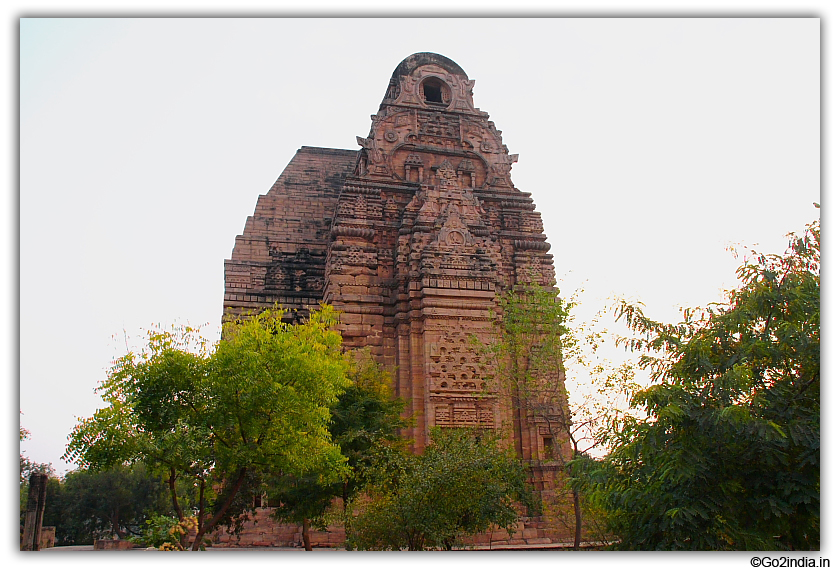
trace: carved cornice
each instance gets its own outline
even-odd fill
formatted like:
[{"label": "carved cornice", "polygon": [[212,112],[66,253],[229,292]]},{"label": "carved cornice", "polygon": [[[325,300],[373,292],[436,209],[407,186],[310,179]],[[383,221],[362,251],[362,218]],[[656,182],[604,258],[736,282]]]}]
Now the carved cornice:
[{"label": "carved cornice", "polygon": [[513,209],[520,210],[535,210],[536,206],[530,199],[518,201],[506,200],[502,200],[499,205],[503,208]]},{"label": "carved cornice", "polygon": [[545,241],[529,240],[516,239],[514,242],[514,246],[516,249],[525,250],[548,251],[551,247],[549,243]]},{"label": "carved cornice", "polygon": [[333,238],[341,236],[362,238],[365,239],[372,239],[375,235],[375,230],[371,228],[364,228],[338,225],[332,228],[331,234]]},{"label": "carved cornice", "polygon": [[392,192],[409,193],[414,193],[419,185],[418,183],[402,181],[386,181],[382,180],[372,181],[366,178],[355,176],[352,177],[348,176],[345,180],[343,190],[347,190],[355,193],[378,194],[383,190]]},{"label": "carved cornice", "polygon": [[350,245],[338,243],[332,243],[330,247],[332,251],[336,252],[341,251],[347,251],[352,249],[350,248],[359,248],[363,253],[377,254],[377,249],[375,246],[367,244],[361,246],[357,245]]},{"label": "carved cornice", "polygon": [[442,402],[444,403],[453,401],[466,402],[474,402],[478,403],[489,402],[493,402],[497,401],[499,397],[497,393],[483,393],[475,391],[466,396],[462,393],[456,393],[443,395],[438,393],[429,395],[429,400],[433,402]]}]

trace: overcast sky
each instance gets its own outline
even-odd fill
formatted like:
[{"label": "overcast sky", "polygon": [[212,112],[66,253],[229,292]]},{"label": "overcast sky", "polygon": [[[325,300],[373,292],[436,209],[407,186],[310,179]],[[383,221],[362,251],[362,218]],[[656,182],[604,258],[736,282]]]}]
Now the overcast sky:
[{"label": "overcast sky", "polygon": [[532,194],[545,225],[562,292],[587,287],[582,313],[595,312],[613,293],[644,301],[654,319],[678,320],[680,307],[719,301],[722,289],[734,286],[737,261],[725,248],[739,243],[781,253],[787,232],[800,231],[820,214],[811,203],[820,201],[820,24],[818,19],[287,20],[27,19],[20,22],[20,408],[32,438],[23,445],[31,459],[68,469],[59,459],[78,416],[91,416],[102,401],[93,392],[113,358],[125,352],[124,331],[136,339],[151,323],[207,323],[206,335],[217,339],[223,299],[223,265],[260,195],[266,193],[300,145],[356,149],[355,136],[366,136],[395,66],[412,52],[433,51],[456,61],[475,82],[473,101],[493,119],[511,153],[521,156],[511,172],[515,187]]}]

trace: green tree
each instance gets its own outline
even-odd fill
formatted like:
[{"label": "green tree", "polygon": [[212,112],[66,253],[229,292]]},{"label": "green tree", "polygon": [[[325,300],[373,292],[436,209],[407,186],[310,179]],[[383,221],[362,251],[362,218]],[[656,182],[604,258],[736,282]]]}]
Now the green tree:
[{"label": "green tree", "polygon": [[89,544],[95,539],[117,537],[124,538],[138,535],[145,519],[155,513],[168,512],[169,508],[165,483],[158,477],[150,474],[141,462],[131,466],[115,466],[106,470],[96,471],[81,469],[67,473],[55,490],[53,505],[59,507],[49,513],[45,512],[45,524],[49,523],[56,527],[56,540],[58,544]]},{"label": "green tree", "polygon": [[[501,314],[497,339],[488,346],[483,348],[485,376],[489,385],[512,402],[514,410],[514,430],[523,432],[526,425],[539,429],[545,446],[543,458],[532,457],[533,463],[560,467],[565,477],[564,486],[571,497],[573,513],[574,547],[579,548],[583,534],[584,510],[581,486],[573,481],[574,461],[587,458],[586,454],[597,445],[599,431],[605,427],[620,407],[618,400],[625,391],[633,388],[633,370],[626,364],[616,368],[597,357],[597,351],[604,341],[606,332],[594,329],[592,324],[577,325],[572,312],[577,303],[575,296],[568,300],[559,297],[556,289],[531,283],[512,290],[500,298]],[[579,384],[587,390],[575,402],[571,401],[566,386],[570,366],[585,380]],[[568,507],[562,499],[557,506],[562,519]]]},{"label": "green tree", "polygon": [[[148,472],[144,465],[140,463],[132,466],[120,466],[100,471],[81,469],[69,472],[61,479],[51,472],[47,483],[46,500],[42,526],[53,526],[56,530],[56,545],[61,546],[92,543],[95,539],[110,538],[116,535],[122,538],[137,534],[146,517],[159,512],[169,512],[165,485],[160,478]],[[21,514],[21,525],[23,521],[26,495],[22,493]],[[22,486],[22,491],[28,493],[26,486]]]},{"label": "green tree", "polygon": [[592,474],[599,503],[610,513],[612,525],[623,549],[802,550],[820,548],[820,221],[810,224],[802,236],[791,235],[790,246],[783,255],[765,255],[754,252],[736,272],[742,285],[728,294],[728,301],[684,313],[684,321],[672,326],[647,319],[638,306],[622,303],[618,311],[635,334],[624,341],[631,349],[644,351],[639,363],[651,371],[653,385],[637,394],[633,402],[647,413],[640,421],[629,416],[612,437],[613,450]]},{"label": "green tree", "polygon": [[368,550],[412,550],[453,549],[462,537],[485,531],[495,524],[511,532],[519,518],[515,501],[530,503],[530,497],[525,488],[525,472],[512,450],[502,450],[494,433],[466,430],[442,430],[436,427],[432,432],[430,445],[418,456],[383,447],[380,462],[371,470],[380,473],[353,504],[357,513],[348,524],[348,546],[355,549]]},{"label": "green tree", "polygon": [[322,479],[318,473],[310,473],[302,476],[279,475],[270,479],[268,483],[269,488],[267,495],[271,503],[278,505],[272,513],[273,517],[282,522],[297,524],[301,525],[303,545],[306,551],[312,551],[310,528],[325,530],[328,524],[327,514],[335,498],[340,491],[340,484],[327,485],[322,483]]},{"label": "green tree", "polygon": [[346,461],[329,435],[330,407],[348,385],[340,335],[330,328],[336,323],[335,311],[326,306],[299,326],[282,322],[282,310],[268,311],[240,322],[226,324],[220,341],[211,352],[194,329],[149,332],[147,347],[138,354],[131,353],[117,360],[100,389],[108,406],[78,424],[71,436],[65,457],[95,469],[141,460],[167,473],[173,509],[182,523],[187,517],[176,493],[176,480],[184,477],[197,488],[197,532],[191,548],[200,549],[204,535],[221,524],[241,525],[241,512],[254,506],[250,498],[265,473],[303,474],[318,471],[325,483],[339,479],[347,470]]},{"label": "green tree", "polygon": [[340,494],[345,512],[350,502],[367,484],[369,471],[379,454],[378,450],[384,445],[399,448],[406,443],[399,436],[399,430],[410,426],[410,421],[401,417],[406,403],[393,397],[392,377],[372,357],[367,349],[352,354],[351,376],[352,384],[339,398],[337,402],[331,409],[330,435],[348,460],[349,474],[340,482]]},{"label": "green tree", "polygon": [[327,524],[326,514],[336,498],[341,497],[346,521],[348,504],[366,483],[368,471],[376,455],[377,447],[384,445],[395,445],[399,442],[398,429],[407,426],[407,421],[400,417],[405,403],[392,397],[391,377],[372,357],[367,349],[353,353],[350,357],[351,365],[350,379],[352,383],[331,408],[330,435],[348,461],[349,470],[341,481],[330,485],[323,484],[318,474],[310,473],[300,477],[280,475],[269,482],[268,496],[271,502],[280,504],[272,514],[281,521],[301,524],[305,550],[311,550],[309,527],[324,529]]}]

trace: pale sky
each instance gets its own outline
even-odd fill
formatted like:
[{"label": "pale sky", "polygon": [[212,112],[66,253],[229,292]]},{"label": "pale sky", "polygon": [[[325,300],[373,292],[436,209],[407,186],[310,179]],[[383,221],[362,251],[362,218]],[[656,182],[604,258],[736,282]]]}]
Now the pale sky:
[{"label": "pale sky", "polygon": [[723,288],[734,286],[737,262],[725,248],[739,242],[767,252],[782,252],[786,232],[800,231],[820,214],[811,204],[820,201],[820,21],[816,19],[423,19],[393,20],[28,19],[20,21],[20,408],[32,438],[22,446],[33,461],[52,462],[61,472],[71,467],[58,460],[78,416],[91,416],[102,401],[93,392],[112,359],[126,352],[123,330],[136,339],[151,323],[208,323],[205,334],[217,339],[224,291],[223,264],[261,194],[265,194],[301,145],[356,150],[355,136],[366,136],[395,66],[412,52],[433,51],[455,60],[475,82],[473,101],[493,119],[511,153],[521,155],[511,174],[516,188],[532,194],[545,226],[562,292],[586,285],[582,314],[599,309],[613,293],[644,301],[652,317],[675,322],[680,308],[718,301]]}]

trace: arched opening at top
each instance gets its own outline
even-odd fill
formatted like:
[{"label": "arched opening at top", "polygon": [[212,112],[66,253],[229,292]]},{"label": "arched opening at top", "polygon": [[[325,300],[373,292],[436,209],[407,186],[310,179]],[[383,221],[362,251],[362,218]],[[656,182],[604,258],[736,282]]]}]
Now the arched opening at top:
[{"label": "arched opening at top", "polygon": [[440,86],[429,83],[424,85],[424,97],[426,102],[435,103],[443,103],[442,98]]},{"label": "arched opening at top", "polygon": [[446,83],[437,78],[432,77],[424,81],[422,85],[422,93],[425,103],[435,105],[448,105],[451,99],[450,96],[450,90]]}]

